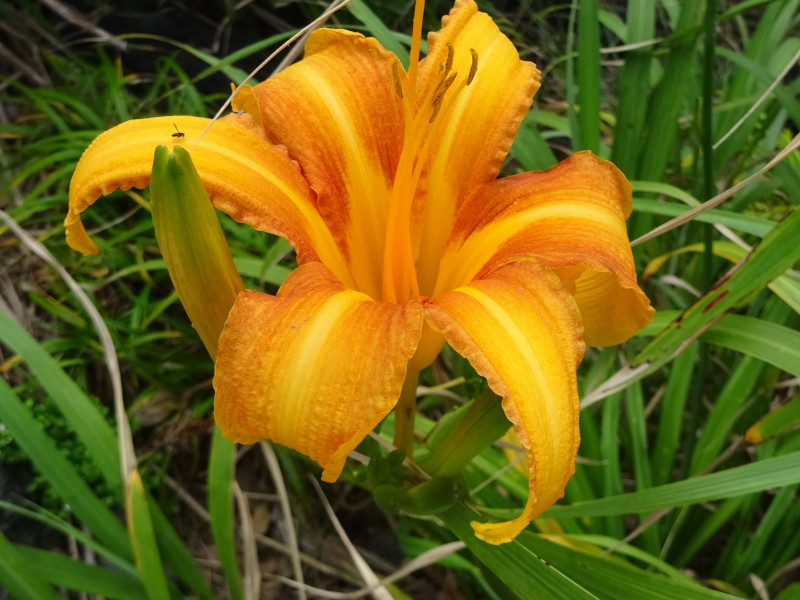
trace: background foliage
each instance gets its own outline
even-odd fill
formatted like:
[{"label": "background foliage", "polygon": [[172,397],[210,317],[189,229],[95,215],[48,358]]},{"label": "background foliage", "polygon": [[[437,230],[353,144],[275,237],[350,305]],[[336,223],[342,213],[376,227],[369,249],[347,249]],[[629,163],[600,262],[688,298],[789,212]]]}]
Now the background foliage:
[{"label": "background foliage", "polygon": [[[0,206],[6,215],[0,229],[0,587],[13,598],[79,597],[80,590],[110,598],[280,598],[301,582],[333,592],[353,590],[394,573],[400,580],[362,593],[399,598],[800,598],[800,432],[800,333],[800,277],[792,268],[800,257],[800,154],[794,147],[799,129],[800,0],[596,2],[480,1],[521,51],[543,69],[543,86],[521,128],[504,173],[547,168],[574,149],[589,149],[615,162],[633,182],[635,210],[628,226],[632,241],[695,205],[732,190],[718,207],[633,248],[644,287],[660,313],[649,327],[623,347],[589,351],[579,374],[583,404],[579,463],[564,500],[512,544],[494,548],[475,540],[467,524],[476,510],[501,517],[517,512],[528,492],[524,475],[513,468],[514,445],[503,441],[482,451],[460,475],[469,503],[416,502],[376,509],[370,492],[404,473],[398,456],[370,437],[359,450],[374,460],[346,471],[345,481],[315,493],[316,468],[298,455],[266,445],[237,449],[213,432],[210,361],[181,308],[157,250],[146,192],[117,193],[87,213],[87,227],[98,231],[103,254],[85,259],[65,247],[62,225],[69,178],[82,151],[98,133],[126,119],[157,114],[211,115],[226,98],[229,80],[238,81],[274,47],[324,8],[301,2],[161,4],[122,10],[106,4],[13,1],[0,4]],[[418,427],[426,435],[442,415],[450,414],[428,445],[466,411],[453,409],[482,394],[485,384],[458,355],[448,353],[424,375]],[[221,218],[238,266],[249,287],[275,291],[294,263],[288,244]],[[355,2],[331,21],[374,35],[392,50],[407,54],[410,2]],[[77,281],[99,313],[119,362],[111,360],[90,314],[68,282]],[[119,463],[135,459],[124,441],[130,421],[137,471],[124,486]],[[435,29],[449,2],[428,1],[426,29]],[[38,241],[55,258],[50,265],[32,251]],[[391,436],[391,417],[379,432]]]}]

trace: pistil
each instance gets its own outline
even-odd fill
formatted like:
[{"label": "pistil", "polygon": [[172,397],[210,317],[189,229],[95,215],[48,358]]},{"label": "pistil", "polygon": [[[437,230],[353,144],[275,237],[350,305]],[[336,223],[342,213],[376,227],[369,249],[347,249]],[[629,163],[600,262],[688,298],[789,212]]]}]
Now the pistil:
[{"label": "pistil", "polygon": [[424,0],[417,0],[415,6],[408,74],[405,93],[403,93],[397,72],[393,73],[396,87],[403,100],[405,111],[404,142],[395,177],[390,204],[384,253],[382,286],[383,300],[395,303],[402,303],[410,298],[419,296],[419,292],[410,234],[410,212],[419,177],[414,177],[415,161],[418,157],[419,141],[414,142],[418,137],[419,129],[416,116],[417,102],[416,98],[424,6]]},{"label": "pistil", "polygon": [[[401,81],[400,67],[395,64],[392,74],[396,91],[404,106],[404,140],[393,183],[384,248],[382,283],[382,300],[398,304],[421,295],[411,232],[411,214],[422,172],[429,161],[427,156],[431,140],[436,139],[443,120],[438,117],[450,111],[462,90],[473,82],[478,66],[478,55],[474,49],[470,49],[471,59],[469,74],[459,79],[458,72],[454,71],[455,50],[452,44],[447,43],[447,55],[444,63],[439,63],[438,85],[428,85],[424,97],[418,97],[419,61],[424,1],[416,2],[408,74],[405,84]],[[436,257],[425,256],[426,260],[436,262]],[[430,293],[431,289],[424,289],[424,293]]]}]

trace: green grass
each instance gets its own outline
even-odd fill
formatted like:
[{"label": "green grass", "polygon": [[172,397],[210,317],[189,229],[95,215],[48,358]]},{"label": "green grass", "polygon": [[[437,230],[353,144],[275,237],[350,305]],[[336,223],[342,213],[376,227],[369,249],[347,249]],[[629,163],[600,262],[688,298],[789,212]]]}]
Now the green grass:
[{"label": "green grass", "polygon": [[[249,597],[239,514],[234,512],[233,483],[248,491],[251,514],[281,515],[269,472],[258,452],[243,453],[215,434],[211,414],[213,365],[179,304],[157,246],[147,192],[115,193],[86,213],[87,229],[100,228],[101,256],[82,257],[67,248],[62,234],[68,183],[81,152],[98,133],[126,119],[157,114],[214,114],[228,90],[211,82],[242,79],[253,61],[259,61],[298,26],[318,15],[310,5],[292,2],[293,14],[272,10],[283,25],[262,42],[247,40],[226,50],[136,30],[124,38],[132,51],[119,54],[106,44],[73,44],[75,33],[38,4],[17,0],[0,6],[0,19],[21,24],[8,46],[21,59],[0,76],[0,208],[41,243],[82,287],[106,323],[119,360],[131,428],[138,470],[123,474],[104,350],[90,317],[60,275],[38,257],[0,220],[0,464],[24,456],[50,489],[0,500],[0,510],[53,531],[61,553],[26,546],[0,533],[0,584],[18,598],[56,598],[58,587],[116,598]],[[341,483],[324,490],[340,513],[352,502],[363,503],[344,528],[359,546],[390,530],[409,558],[459,538],[468,548],[389,589],[422,598],[441,587],[465,598],[796,598],[800,544],[800,431],[798,417],[800,277],[793,269],[800,258],[800,153],[796,150],[714,209],[633,248],[642,284],[659,312],[652,324],[621,348],[590,349],[579,371],[582,440],[579,464],[562,502],[511,544],[493,548],[473,538],[469,519],[515,516],[528,494],[527,480],[498,446],[487,447],[450,483],[470,504],[433,503],[422,488],[414,499],[428,515],[383,502],[394,513],[388,520],[374,507],[369,490],[409,476],[374,438],[365,440],[358,451],[374,457],[370,467],[350,465]],[[628,231],[632,240],[759,172],[800,131],[800,80],[795,69],[774,85],[800,51],[800,0],[725,2],[671,2],[636,0],[614,4],[577,0],[536,12],[532,2],[481,4],[516,44],[523,58],[536,61],[544,71],[543,87],[521,128],[503,173],[549,168],[566,149],[586,148],[614,161],[634,184],[634,208]],[[313,548],[341,547],[306,477],[319,469],[291,451],[276,448],[291,500],[301,551],[285,550],[280,515],[258,532],[260,560],[274,560],[274,573],[292,579],[292,563],[301,563],[308,584],[338,590],[359,588],[359,573],[342,551],[313,554]],[[220,219],[246,287],[274,292],[295,265],[287,242]],[[422,384],[452,383],[421,400],[417,428],[426,434],[459,403],[479,396],[486,385],[456,353],[446,351],[441,370],[424,372]],[[399,54],[406,54],[411,21],[405,2],[358,2],[333,20],[375,36]],[[259,14],[231,6],[222,38]],[[426,29],[434,29],[451,4],[437,0],[426,7]],[[766,434],[763,442],[749,446],[742,438],[753,425]],[[386,576],[403,561],[395,557],[372,567]],[[68,557],[71,543],[103,560],[83,562],[80,551]],[[133,56],[146,57],[150,66],[139,72],[128,65]],[[731,230],[753,249],[752,254],[727,239]],[[393,420],[390,415],[378,432],[390,441]],[[131,531],[120,519],[127,499]],[[270,581],[285,596],[295,593],[278,581]]]}]

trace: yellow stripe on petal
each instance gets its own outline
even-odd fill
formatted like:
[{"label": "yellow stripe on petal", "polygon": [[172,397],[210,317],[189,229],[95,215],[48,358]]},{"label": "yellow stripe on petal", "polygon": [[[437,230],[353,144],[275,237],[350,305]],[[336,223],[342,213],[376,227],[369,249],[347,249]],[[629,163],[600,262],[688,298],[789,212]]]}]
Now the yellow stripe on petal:
[{"label": "yellow stripe on petal", "polygon": [[348,454],[394,407],[402,389],[407,363],[418,345],[422,324],[422,307],[418,301],[397,305],[373,301],[365,294],[347,289],[321,263],[308,263],[294,271],[275,297],[251,291],[242,292],[236,302],[222,334],[214,381],[216,393],[215,419],[227,438],[240,443],[250,443],[270,439],[309,456],[324,468],[323,479],[331,482],[339,476]]},{"label": "yellow stripe on petal", "polygon": [[542,265],[554,270],[573,292],[583,315],[586,342],[592,345],[611,345],[623,342],[649,322],[653,313],[647,298],[638,286],[625,221],[631,210],[630,187],[622,174],[611,164],[587,152],[574,155],[548,171],[527,173],[491,182],[476,190],[464,204],[459,212],[443,258],[436,293],[452,289],[503,264],[525,258],[534,258]]},{"label": "yellow stripe on petal", "polygon": [[567,482],[573,473],[579,438],[578,422],[579,408],[575,370],[584,353],[580,315],[574,300],[558,279],[548,270],[530,260],[502,266],[489,276],[429,301],[425,306],[425,320],[435,329],[441,331],[449,344],[472,364],[479,374],[486,378],[492,390],[503,398],[503,407],[526,454],[530,485],[528,502],[519,518],[504,523],[484,524],[472,523],[478,537],[494,544],[510,541],[532,520],[562,496]]},{"label": "yellow stripe on petal", "polygon": [[397,92],[395,77],[404,80],[405,75],[396,56],[383,49],[377,41],[352,32],[340,30],[318,30],[310,35],[304,59],[254,88],[259,100],[267,134],[272,141],[286,146],[292,158],[298,161],[317,197],[319,210],[349,261],[358,289],[377,299],[381,296],[383,250],[391,189],[403,143],[404,116],[402,101]]},{"label": "yellow stripe on petal", "polygon": [[[295,246],[300,261],[322,260],[344,281],[349,281],[347,270],[333,239],[315,207],[313,194],[294,163],[279,149],[270,144],[261,130],[254,126],[248,115],[230,115],[215,123],[191,152],[192,160],[214,206],[238,220],[258,229],[286,237]],[[144,188],[149,182],[155,147],[160,145],[192,147],[209,123],[209,119],[186,116],[176,116],[127,121],[98,136],[81,157],[70,184],[69,209],[65,222],[68,243],[73,248],[87,254],[95,254],[100,251],[86,233],[80,215],[100,197],[117,189]],[[183,136],[174,137],[175,125]]]},{"label": "yellow stripe on petal", "polygon": [[236,92],[237,86],[231,81],[231,92],[237,94],[232,98],[231,107],[234,111],[243,111],[248,114],[253,118],[255,126],[263,130],[263,121],[259,102],[252,86],[245,84],[240,87],[238,93]]},{"label": "yellow stripe on petal", "polygon": [[[456,77],[434,121],[427,174],[427,191],[430,199],[426,206],[419,254],[423,257],[439,256],[459,206],[476,187],[495,179],[508,152],[520,123],[540,85],[540,73],[533,63],[520,60],[517,50],[487,14],[478,11],[477,4],[472,0],[458,0],[448,16],[444,17],[442,30],[428,35],[429,53],[420,66],[419,98],[424,98],[429,90],[438,86],[441,78],[440,68],[449,62],[448,55],[452,54],[452,71]],[[436,277],[436,261],[422,261],[419,267],[420,285],[423,295],[430,294]]]}]

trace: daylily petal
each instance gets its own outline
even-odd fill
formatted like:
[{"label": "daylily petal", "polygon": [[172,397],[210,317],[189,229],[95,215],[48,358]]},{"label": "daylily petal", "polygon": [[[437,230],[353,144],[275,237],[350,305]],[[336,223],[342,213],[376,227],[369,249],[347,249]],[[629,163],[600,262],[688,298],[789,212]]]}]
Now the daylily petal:
[{"label": "daylily petal", "polygon": [[307,263],[293,272],[275,297],[248,290],[239,295],[221,335],[214,384],[216,392],[215,419],[225,436],[235,442],[248,443],[269,439],[306,454],[323,466],[323,481],[333,481],[339,476],[348,454],[393,408],[401,392],[407,365],[419,341],[422,322],[422,309],[419,300],[400,305],[373,301],[363,293],[347,289],[321,263]]},{"label": "daylily petal", "polygon": [[[520,123],[540,85],[540,73],[533,63],[522,61],[512,43],[498,28],[488,15],[479,11],[474,0],[458,0],[448,16],[444,17],[442,30],[428,35],[429,53],[420,66],[420,100],[443,78],[439,67],[446,64],[450,47],[453,54],[452,71],[458,75],[433,124],[427,179],[428,195],[420,255],[426,257],[439,255],[459,206],[474,189],[496,177],[508,152]],[[429,263],[420,265],[421,289],[431,291],[436,274]],[[471,83],[464,86],[473,66],[473,50],[477,59],[477,70]]]},{"label": "daylily petal", "polygon": [[270,139],[287,147],[292,157],[298,161],[312,188],[316,191],[319,210],[349,261],[358,288],[374,298],[380,298],[381,272],[386,225],[391,189],[403,142],[404,112],[396,89],[393,73],[402,80],[406,77],[396,56],[383,49],[377,41],[349,31],[324,29],[313,32],[306,44],[304,59],[254,88],[261,107],[264,126]]},{"label": "daylily petal", "polygon": [[511,261],[530,256],[555,272],[573,292],[583,317],[586,342],[592,346],[611,345],[623,342],[649,322],[654,312],[647,298],[637,285],[633,259],[627,235],[625,220],[631,212],[630,185],[617,168],[586,151],[574,155],[547,171],[526,173],[492,182],[477,189],[464,204],[457,217],[442,262],[437,291],[451,289]]},{"label": "daylily petal", "polygon": [[579,407],[575,370],[584,353],[581,318],[574,300],[555,275],[533,261],[521,261],[501,267],[488,276],[425,303],[425,321],[443,333],[448,343],[474,366],[478,373],[486,378],[491,389],[503,398],[503,407],[526,453],[530,482],[529,499],[521,515],[512,521],[493,524],[472,523],[478,537],[496,545],[513,539],[527,524],[563,495],[564,487],[572,474],[579,441],[578,417]]},{"label": "daylily petal", "polygon": [[[313,194],[295,165],[282,150],[268,143],[262,131],[252,125],[251,117],[244,115],[230,115],[215,123],[191,152],[192,160],[214,206],[236,219],[257,229],[286,237],[296,248],[300,261],[323,260],[346,282],[348,277],[346,268],[332,238],[314,205]],[[129,120],[99,135],[81,157],[70,184],[69,211],[65,221],[68,245],[86,254],[98,254],[99,249],[86,233],[80,218],[81,213],[100,197],[118,189],[145,188],[149,183],[155,147],[163,144],[190,148],[209,123],[209,119],[185,116]],[[183,133],[183,137],[173,137],[175,125]]]}]

